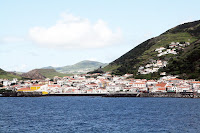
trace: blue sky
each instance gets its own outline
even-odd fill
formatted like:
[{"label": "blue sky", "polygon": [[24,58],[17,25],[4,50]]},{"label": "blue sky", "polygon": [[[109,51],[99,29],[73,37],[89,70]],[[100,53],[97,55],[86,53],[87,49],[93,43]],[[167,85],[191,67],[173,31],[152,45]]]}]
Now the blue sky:
[{"label": "blue sky", "polygon": [[73,64],[83,60],[94,60],[106,63],[108,63],[116,59],[136,46],[147,39],[154,37],[179,24],[200,19],[199,12],[200,14],[200,1],[196,0],[169,0],[165,1],[151,0],[152,1],[144,0],[103,0],[99,1],[85,0],[34,0],[0,0],[0,47],[1,45],[0,54],[1,57],[0,68],[9,71],[20,71],[25,72],[35,68],[39,68],[47,66],[63,66]]}]

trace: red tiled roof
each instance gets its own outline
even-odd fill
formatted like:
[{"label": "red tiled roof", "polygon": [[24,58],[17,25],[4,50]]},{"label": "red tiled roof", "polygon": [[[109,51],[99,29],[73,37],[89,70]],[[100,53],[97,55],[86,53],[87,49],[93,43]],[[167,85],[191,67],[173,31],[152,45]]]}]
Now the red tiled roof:
[{"label": "red tiled roof", "polygon": [[175,78],[173,79],[168,79],[171,80],[183,80],[181,79]]},{"label": "red tiled roof", "polygon": [[200,83],[200,81],[194,81],[191,83]]},{"label": "red tiled roof", "polygon": [[157,84],[156,85],[156,86],[165,87],[166,83],[159,83]]},{"label": "red tiled roof", "polygon": [[153,80],[149,80],[146,82],[156,82]]},{"label": "red tiled roof", "polygon": [[168,87],[173,87],[171,86],[165,86]]},{"label": "red tiled roof", "polygon": [[159,90],[166,90],[166,88],[162,87],[160,88],[157,89]]},{"label": "red tiled roof", "polygon": [[18,89],[18,91],[23,90],[30,90],[30,88],[22,88]]},{"label": "red tiled roof", "polygon": [[178,88],[189,88],[186,86],[178,86]]},{"label": "red tiled roof", "polygon": [[43,86],[39,84],[35,84],[30,87],[39,86]]},{"label": "red tiled roof", "polygon": [[48,85],[48,87],[62,87],[59,85]]},{"label": "red tiled roof", "polygon": [[137,82],[133,84],[147,84],[145,83],[141,83],[143,82],[137,83]]},{"label": "red tiled roof", "polygon": [[16,87],[20,85],[14,85],[11,87]]}]

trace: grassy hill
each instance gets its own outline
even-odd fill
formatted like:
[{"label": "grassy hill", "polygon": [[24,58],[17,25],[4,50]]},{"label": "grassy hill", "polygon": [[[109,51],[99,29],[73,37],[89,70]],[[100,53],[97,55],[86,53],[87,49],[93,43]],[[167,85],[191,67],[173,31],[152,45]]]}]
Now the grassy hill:
[{"label": "grassy hill", "polygon": [[167,67],[162,69],[162,71],[165,71],[170,74],[175,75],[180,75],[181,78],[188,79],[186,78],[192,79],[196,79],[200,80],[200,40],[194,42],[191,46],[184,50],[181,55],[170,59],[169,61],[169,65],[167,65]]},{"label": "grassy hill", "polygon": [[84,61],[79,62],[73,65],[70,65],[62,67],[54,67],[50,66],[42,68],[43,69],[54,69],[59,72],[64,73],[77,74],[82,73],[86,73],[90,71],[92,71],[100,67],[101,66],[103,67],[107,65],[106,63],[103,63],[95,61],[84,60]]},{"label": "grassy hill", "polygon": [[12,78],[22,79],[22,77],[17,75],[11,74],[10,73],[5,71],[1,69],[0,70],[0,79],[14,79]]},{"label": "grassy hill", "polygon": [[69,76],[69,74],[63,74],[58,72],[53,69],[35,69],[33,70],[32,70],[26,73],[22,74],[23,77],[33,79],[42,79],[49,78],[51,79],[55,76],[63,77],[65,76]]},{"label": "grassy hill", "polygon": [[[193,21],[195,22],[186,23],[175,27],[169,30],[157,37],[153,38],[150,39],[140,44],[119,58],[112,62],[107,66],[103,69],[106,71],[111,71],[114,73],[112,74],[117,74],[121,75],[127,73],[133,73],[137,78],[138,74],[138,68],[147,64],[151,61],[154,60],[163,60],[168,61],[168,63],[166,67],[165,67],[158,71],[161,72],[166,71],[168,75],[169,74],[177,74],[184,78],[200,78],[199,59],[200,59],[199,55],[200,55],[199,47],[200,37],[200,21]],[[171,42],[179,42],[181,43],[188,42],[192,45],[187,46],[184,50],[178,51],[177,55],[168,54],[164,56],[158,57],[158,52],[155,51],[155,49],[162,47],[168,48]],[[152,73],[154,74],[147,75],[145,76],[153,77],[151,76],[158,77],[159,77],[159,73]],[[145,77],[144,74],[143,77]]]},{"label": "grassy hill", "polygon": [[39,73],[48,78],[52,78],[51,79],[55,76],[63,77],[66,76],[70,76],[73,74],[66,74],[60,73],[56,71],[53,69],[38,69]]}]

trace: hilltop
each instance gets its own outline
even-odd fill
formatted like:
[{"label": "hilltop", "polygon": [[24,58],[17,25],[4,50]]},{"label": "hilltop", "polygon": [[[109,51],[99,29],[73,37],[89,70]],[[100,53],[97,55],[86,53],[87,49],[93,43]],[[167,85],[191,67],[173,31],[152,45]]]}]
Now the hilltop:
[{"label": "hilltop", "polygon": [[[165,32],[159,36],[149,39],[140,44],[114,61],[104,68],[104,71],[112,71],[113,74],[121,75],[127,73],[133,73],[135,78],[157,78],[161,76],[170,74],[174,75],[178,75],[182,78],[191,78],[200,79],[200,21],[196,21],[187,23],[179,25]],[[159,65],[160,62],[160,67]]]},{"label": "hilltop", "polygon": [[73,65],[66,66],[62,67],[51,67],[53,66],[46,67],[39,69],[35,69],[30,71],[26,73],[18,74],[14,72],[7,72],[1,69],[0,70],[0,78],[7,79],[11,79],[16,78],[21,79],[25,78],[30,79],[43,79],[48,78],[52,79],[55,76],[63,77],[64,76],[68,76],[74,74],[86,73],[90,71],[92,71],[100,67],[103,67],[107,65],[106,63],[103,63],[95,61],[83,60],[85,61],[82,61]]},{"label": "hilltop", "polygon": [[41,79],[50,78],[51,79],[55,76],[61,76],[59,77],[67,76],[67,74],[63,74],[58,72],[53,69],[36,69],[32,70],[26,73],[23,73],[22,76],[23,77],[31,79]]},{"label": "hilltop", "polygon": [[15,73],[11,72],[7,72],[0,68],[0,79],[13,79],[14,78],[21,79],[23,78],[19,75]]},{"label": "hilltop", "polygon": [[107,63],[103,63],[95,61],[85,60],[80,62],[79,62],[73,65],[70,65],[62,67],[54,67],[50,66],[42,68],[43,69],[54,69],[59,72],[64,73],[75,74],[86,73],[90,71],[92,71],[100,67],[103,67],[107,65]]}]

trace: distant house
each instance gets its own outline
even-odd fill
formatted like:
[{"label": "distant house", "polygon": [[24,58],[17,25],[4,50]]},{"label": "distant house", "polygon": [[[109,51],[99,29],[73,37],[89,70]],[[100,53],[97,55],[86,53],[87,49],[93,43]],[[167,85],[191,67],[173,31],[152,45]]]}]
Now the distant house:
[{"label": "distant house", "polygon": [[200,93],[200,81],[194,81],[192,82],[192,86],[194,90],[194,91]]},{"label": "distant house", "polygon": [[162,83],[164,82],[160,83],[157,83],[152,91],[155,92],[166,92],[166,87],[167,83]]},{"label": "distant house", "polygon": [[159,49],[158,47],[155,51],[159,52],[157,53],[163,52],[161,51],[167,48],[161,47]]},{"label": "distant house", "polygon": [[123,86],[121,85],[108,85],[110,86],[106,86],[106,90],[110,92],[116,92],[122,90],[123,90]]},{"label": "distant house", "polygon": [[147,86],[145,82],[134,82],[133,84],[133,88],[134,88],[139,91],[147,91]]},{"label": "distant house", "polygon": [[179,85],[181,86],[177,86],[177,92],[191,92],[192,91],[190,87],[191,86],[187,86]]},{"label": "distant house", "polygon": [[166,72],[161,72],[160,75],[165,76],[166,74]]}]

